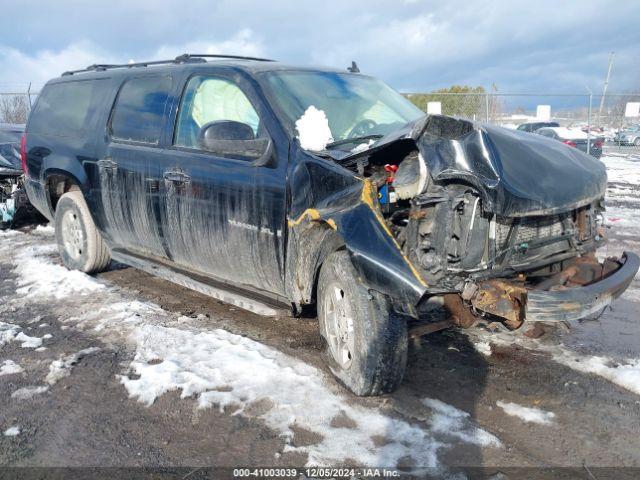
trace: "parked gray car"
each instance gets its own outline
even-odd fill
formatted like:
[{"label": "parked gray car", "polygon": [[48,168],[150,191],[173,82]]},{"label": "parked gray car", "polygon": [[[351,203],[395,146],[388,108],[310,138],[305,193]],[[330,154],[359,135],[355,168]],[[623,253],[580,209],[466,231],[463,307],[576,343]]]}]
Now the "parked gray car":
[{"label": "parked gray car", "polygon": [[[591,136],[590,141],[587,134],[581,130],[562,127],[546,127],[536,130],[534,133],[547,137],[555,139],[571,147],[577,148],[583,152],[588,153],[596,158],[600,158],[602,154],[602,149],[604,142],[604,137]],[[588,143],[590,143],[590,148],[588,148]]]},{"label": "parked gray car", "polygon": [[636,125],[625,129],[618,132],[614,138],[614,143],[621,145],[629,145],[640,146],[640,125]]}]

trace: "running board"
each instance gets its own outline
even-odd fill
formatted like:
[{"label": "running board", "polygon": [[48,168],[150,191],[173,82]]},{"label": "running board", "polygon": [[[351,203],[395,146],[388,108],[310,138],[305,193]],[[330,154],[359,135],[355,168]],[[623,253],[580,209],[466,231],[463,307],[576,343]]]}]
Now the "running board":
[{"label": "running board", "polygon": [[254,298],[239,292],[232,292],[223,286],[213,285],[214,281],[201,281],[168,266],[119,251],[112,251],[111,255],[114,260],[153,275],[214,298],[226,303],[262,316],[291,316],[291,310],[287,310],[284,306],[278,307],[271,305],[260,299]]}]

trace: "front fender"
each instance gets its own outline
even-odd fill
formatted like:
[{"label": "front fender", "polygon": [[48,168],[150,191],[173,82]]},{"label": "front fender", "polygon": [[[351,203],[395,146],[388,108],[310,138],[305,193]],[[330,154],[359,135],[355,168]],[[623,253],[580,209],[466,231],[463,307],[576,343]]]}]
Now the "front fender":
[{"label": "front fender", "polygon": [[[346,248],[355,268],[364,283],[367,287],[389,296],[394,305],[406,313],[415,314],[415,306],[427,291],[427,285],[411,262],[403,253],[386,224],[378,206],[376,190],[368,180],[359,179],[356,183],[331,196],[330,200],[325,201],[322,208],[309,208],[296,218],[289,220],[290,240],[296,244],[290,252],[295,251],[294,267],[296,282],[292,282],[293,291],[307,291],[306,295],[310,298],[309,285],[308,280],[317,276],[317,270],[311,273],[313,268],[318,268],[326,256],[339,248]],[[303,260],[300,255],[308,257]]]}]

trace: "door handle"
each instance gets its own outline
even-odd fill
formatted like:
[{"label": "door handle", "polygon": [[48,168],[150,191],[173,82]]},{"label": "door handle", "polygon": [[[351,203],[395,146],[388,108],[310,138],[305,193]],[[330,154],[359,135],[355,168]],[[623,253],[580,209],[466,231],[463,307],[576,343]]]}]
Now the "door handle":
[{"label": "door handle", "polygon": [[186,183],[190,182],[191,177],[185,173],[180,171],[165,171],[163,175],[164,179],[171,182],[178,183]]},{"label": "door handle", "polygon": [[101,168],[108,170],[116,170],[118,166],[116,162],[113,161],[109,156],[105,158],[97,161],[98,166]]}]

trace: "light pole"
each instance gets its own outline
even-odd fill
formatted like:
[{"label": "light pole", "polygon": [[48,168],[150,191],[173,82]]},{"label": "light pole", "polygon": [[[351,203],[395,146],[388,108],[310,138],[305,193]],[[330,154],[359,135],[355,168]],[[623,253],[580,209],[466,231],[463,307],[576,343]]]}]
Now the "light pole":
[{"label": "light pole", "polygon": [[593,95],[591,89],[590,91],[589,87],[585,86],[586,89],[589,93],[589,99],[588,116],[587,145],[587,154],[590,154],[591,134],[591,125],[592,103],[592,99]]}]

